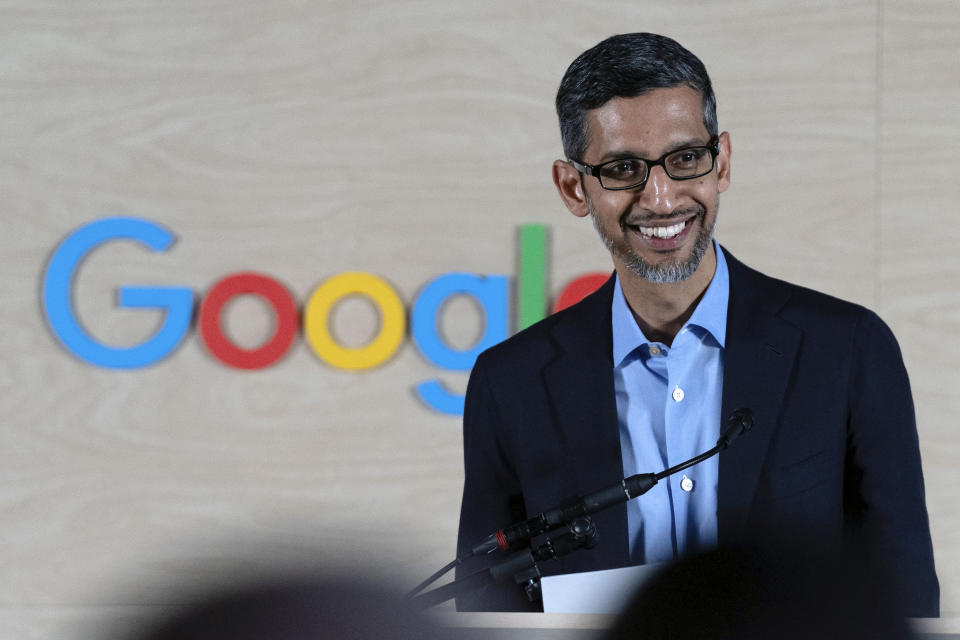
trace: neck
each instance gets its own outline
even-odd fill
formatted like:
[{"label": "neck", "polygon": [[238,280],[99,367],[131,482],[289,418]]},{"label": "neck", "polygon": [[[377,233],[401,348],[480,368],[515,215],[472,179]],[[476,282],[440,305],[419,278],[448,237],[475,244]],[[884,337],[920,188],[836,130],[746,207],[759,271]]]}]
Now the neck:
[{"label": "neck", "polygon": [[698,268],[690,278],[679,282],[658,284],[650,282],[641,278],[620,263],[615,264],[626,300],[638,325],[648,339],[670,345],[673,339],[690,317],[711,282],[716,269],[717,258],[712,241]]}]

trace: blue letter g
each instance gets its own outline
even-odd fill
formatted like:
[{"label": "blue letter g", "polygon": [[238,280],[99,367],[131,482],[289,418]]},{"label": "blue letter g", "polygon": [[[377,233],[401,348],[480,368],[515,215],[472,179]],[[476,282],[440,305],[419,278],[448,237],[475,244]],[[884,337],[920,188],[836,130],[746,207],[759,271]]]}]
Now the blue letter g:
[{"label": "blue letter g", "polygon": [[66,348],[80,358],[98,366],[110,368],[139,368],[154,363],[169,354],[183,338],[189,326],[193,303],[193,291],[186,288],[154,287],[120,287],[119,306],[166,309],[167,313],[162,326],[152,338],[138,345],[127,348],[116,348],[105,345],[88,335],[78,322],[71,307],[71,284],[80,262],[97,246],[108,241],[119,239],[136,240],[158,252],[166,250],[175,238],[170,232],[152,222],[134,218],[115,217],[98,220],[79,228],[64,240],[51,257],[43,282],[43,303],[46,316],[53,332]]}]

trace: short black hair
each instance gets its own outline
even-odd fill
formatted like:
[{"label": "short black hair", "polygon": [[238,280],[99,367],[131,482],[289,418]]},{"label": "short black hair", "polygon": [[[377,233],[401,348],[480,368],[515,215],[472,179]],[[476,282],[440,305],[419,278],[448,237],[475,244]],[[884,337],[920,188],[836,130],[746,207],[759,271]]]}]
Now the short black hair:
[{"label": "short black hair", "polygon": [[710,136],[717,135],[716,99],[709,76],[701,60],[670,37],[649,33],[632,33],[612,36],[584,52],[574,60],[565,73],[557,93],[556,102],[564,151],[567,158],[581,161],[589,143],[586,122],[586,111],[604,106],[612,98],[638,96],[659,88],[688,86],[702,95],[704,124]]}]

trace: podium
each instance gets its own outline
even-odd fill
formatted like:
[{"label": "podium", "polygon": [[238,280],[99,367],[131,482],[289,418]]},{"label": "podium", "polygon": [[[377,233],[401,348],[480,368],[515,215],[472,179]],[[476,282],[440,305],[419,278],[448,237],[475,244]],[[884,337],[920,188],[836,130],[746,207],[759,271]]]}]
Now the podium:
[{"label": "podium", "polygon": [[[606,631],[615,624],[617,615],[581,614],[482,612],[461,612],[443,611],[430,614],[443,627],[455,629],[457,637],[466,640],[598,640],[604,637]],[[910,624],[918,640],[960,640],[960,615],[938,618],[925,618],[911,619]]]}]

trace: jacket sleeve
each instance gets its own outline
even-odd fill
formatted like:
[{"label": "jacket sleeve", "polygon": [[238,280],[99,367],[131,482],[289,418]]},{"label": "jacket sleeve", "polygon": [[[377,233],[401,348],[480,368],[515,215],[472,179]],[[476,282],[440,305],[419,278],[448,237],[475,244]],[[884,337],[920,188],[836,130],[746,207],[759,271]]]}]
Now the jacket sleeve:
[{"label": "jacket sleeve", "polygon": [[[499,412],[493,390],[487,378],[489,373],[482,354],[471,373],[466,394],[463,424],[464,465],[465,475],[457,547],[457,558],[466,558],[473,546],[495,531],[526,517],[520,483],[514,468],[514,457],[509,430],[510,425],[505,424]],[[539,605],[527,602],[522,586],[510,582],[496,583],[484,581],[483,586],[470,593],[457,598],[457,609],[463,611],[540,611]],[[484,570],[490,560],[488,556],[466,559],[457,569],[456,574],[459,578]]]},{"label": "jacket sleeve", "polygon": [[910,385],[899,347],[890,329],[873,312],[866,312],[853,334],[853,365],[851,371],[847,452],[844,494],[846,519],[857,543],[869,544],[879,564],[886,567],[905,607],[904,615],[916,617],[934,617],[939,615],[939,586],[934,567],[933,551],[926,508],[917,430]]}]

